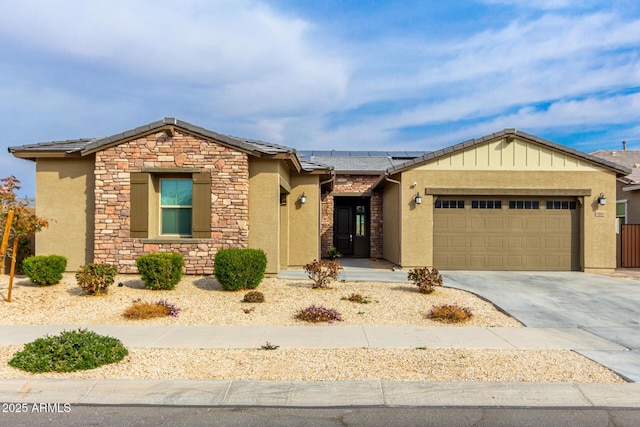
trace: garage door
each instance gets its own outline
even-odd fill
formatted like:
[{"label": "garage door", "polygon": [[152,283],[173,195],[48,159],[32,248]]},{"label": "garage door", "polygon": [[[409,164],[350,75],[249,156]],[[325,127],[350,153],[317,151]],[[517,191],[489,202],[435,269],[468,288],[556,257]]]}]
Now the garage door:
[{"label": "garage door", "polygon": [[440,269],[497,270],[544,270],[567,271],[580,269],[579,257],[580,235],[579,210],[580,206],[575,198],[540,198],[534,199],[512,198],[486,198],[451,196],[439,196],[434,204],[434,266]]}]

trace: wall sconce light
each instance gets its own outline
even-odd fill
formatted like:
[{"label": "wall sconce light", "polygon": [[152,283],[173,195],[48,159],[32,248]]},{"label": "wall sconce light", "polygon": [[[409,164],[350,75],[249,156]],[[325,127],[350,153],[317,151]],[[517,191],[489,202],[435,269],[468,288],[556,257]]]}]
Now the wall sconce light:
[{"label": "wall sconce light", "polygon": [[304,192],[303,193],[300,197],[299,199],[301,204],[305,204],[306,202],[306,196]]},{"label": "wall sconce light", "polygon": [[419,205],[422,203],[422,199],[419,192],[417,192],[415,198],[415,200],[414,198],[416,204]]},{"label": "wall sconce light", "polygon": [[606,203],[606,198],[602,192],[598,197],[597,200],[599,205],[605,205]]}]

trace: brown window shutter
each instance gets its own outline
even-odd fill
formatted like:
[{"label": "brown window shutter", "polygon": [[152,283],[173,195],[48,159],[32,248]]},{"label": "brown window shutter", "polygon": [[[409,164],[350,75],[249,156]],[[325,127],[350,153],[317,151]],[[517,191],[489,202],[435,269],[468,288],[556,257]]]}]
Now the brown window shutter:
[{"label": "brown window shutter", "polygon": [[130,236],[133,238],[144,238],[148,237],[149,199],[149,173],[130,173],[131,192],[130,227]]},{"label": "brown window shutter", "polygon": [[192,176],[193,181],[192,216],[192,238],[211,238],[211,173],[194,173]]}]

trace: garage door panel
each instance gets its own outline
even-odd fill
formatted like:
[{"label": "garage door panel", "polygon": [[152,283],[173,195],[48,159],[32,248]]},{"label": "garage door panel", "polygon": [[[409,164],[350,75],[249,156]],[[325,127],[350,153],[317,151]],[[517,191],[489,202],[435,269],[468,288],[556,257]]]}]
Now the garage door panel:
[{"label": "garage door panel", "polygon": [[455,218],[451,218],[450,224],[450,228],[453,229],[459,229],[463,230],[466,229],[466,225],[467,223],[466,218],[462,217],[453,217]]},{"label": "garage door panel", "polygon": [[[434,266],[441,269],[536,270],[579,270],[580,217],[579,210],[546,209],[546,202],[539,199],[539,209],[509,209],[509,198],[503,198],[500,209],[471,209],[473,198],[456,196],[457,200],[465,199],[465,209],[434,209]],[[571,202],[576,199],[565,198]]]},{"label": "garage door panel", "polygon": [[450,239],[450,246],[453,248],[459,248],[463,249],[467,246],[466,241],[466,237],[462,236],[452,236]]}]

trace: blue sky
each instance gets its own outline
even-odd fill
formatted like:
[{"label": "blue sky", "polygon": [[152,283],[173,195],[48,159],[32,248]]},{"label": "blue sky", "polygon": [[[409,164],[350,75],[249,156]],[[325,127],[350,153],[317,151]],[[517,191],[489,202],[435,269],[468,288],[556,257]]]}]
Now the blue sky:
[{"label": "blue sky", "polygon": [[640,149],[640,1],[511,0],[443,1],[158,0],[18,1],[0,0],[4,18],[0,31],[0,114],[4,132],[0,154],[1,176],[16,175],[23,183],[23,195],[34,196],[34,164],[9,156],[5,147],[47,141],[111,135],[166,117],[175,117],[218,132],[263,140],[303,149],[433,150],[510,127],[588,152],[600,149],[621,148],[621,140],[627,140],[630,148]]}]

